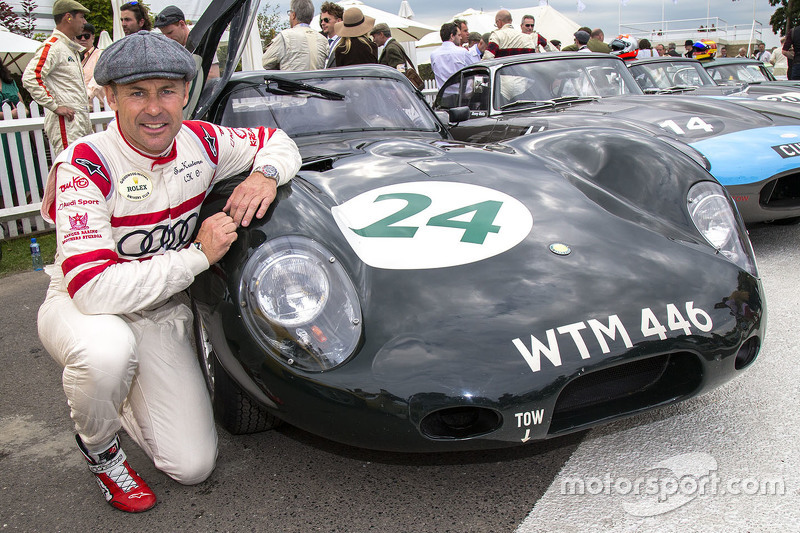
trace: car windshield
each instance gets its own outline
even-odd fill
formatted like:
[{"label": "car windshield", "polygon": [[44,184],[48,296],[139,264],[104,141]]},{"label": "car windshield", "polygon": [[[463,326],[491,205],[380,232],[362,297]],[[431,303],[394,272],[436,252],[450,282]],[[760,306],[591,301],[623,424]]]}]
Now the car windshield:
[{"label": "car windshield", "polygon": [[632,79],[625,66],[621,61],[595,58],[534,61],[508,65],[499,69],[496,76],[494,104],[496,108],[507,108],[515,102],[557,101],[564,98],[572,100],[576,97],[598,97],[631,94],[641,94],[641,90]]},{"label": "car windshield", "polygon": [[712,86],[716,85],[709,75],[701,65],[695,63],[672,61],[659,61],[650,63],[636,64],[630,66],[631,73],[639,86],[645,91],[658,90],[663,90],[686,87]]},{"label": "car windshield", "polygon": [[708,68],[710,74],[713,80],[720,84],[733,84],[741,82],[751,83],[756,82],[770,81],[763,72],[758,64],[729,64],[727,65],[713,66]]},{"label": "car windshield", "polygon": [[388,130],[437,131],[437,124],[431,112],[412,91],[399,80],[387,78],[347,76],[341,77],[307,78],[301,81],[267,77],[264,83],[243,84],[228,96],[220,123],[225,126],[236,127],[252,127],[263,126],[280,128],[292,137],[352,131],[384,131]]}]

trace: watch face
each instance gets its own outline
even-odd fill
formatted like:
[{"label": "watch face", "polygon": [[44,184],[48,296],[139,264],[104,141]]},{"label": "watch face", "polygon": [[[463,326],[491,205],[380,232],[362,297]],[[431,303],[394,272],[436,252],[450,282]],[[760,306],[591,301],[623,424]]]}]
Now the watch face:
[{"label": "watch face", "polygon": [[253,169],[254,171],[258,171],[265,175],[266,177],[275,178],[279,175],[278,170],[274,166],[270,165],[265,165],[260,167]]}]

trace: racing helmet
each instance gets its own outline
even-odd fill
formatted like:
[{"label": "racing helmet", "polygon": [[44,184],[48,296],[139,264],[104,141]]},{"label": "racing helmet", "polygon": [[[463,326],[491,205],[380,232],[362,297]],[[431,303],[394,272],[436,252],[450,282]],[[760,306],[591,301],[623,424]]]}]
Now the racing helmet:
[{"label": "racing helmet", "polygon": [[713,59],[717,51],[717,45],[715,41],[706,39],[696,41],[692,46],[693,53],[692,58],[699,60],[709,60]]},{"label": "racing helmet", "polygon": [[610,45],[611,49],[611,54],[616,55],[624,60],[632,60],[636,58],[638,51],[638,44],[637,40],[629,35],[625,34],[626,35],[620,35],[611,41]]}]

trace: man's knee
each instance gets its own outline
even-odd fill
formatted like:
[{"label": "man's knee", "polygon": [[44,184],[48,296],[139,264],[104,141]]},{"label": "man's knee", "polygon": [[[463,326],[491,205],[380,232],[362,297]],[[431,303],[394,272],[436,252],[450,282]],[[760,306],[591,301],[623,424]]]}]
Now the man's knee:
[{"label": "man's knee", "polygon": [[178,482],[184,485],[193,485],[198,484],[206,480],[214,470],[216,461],[217,454],[216,445],[213,448],[197,449],[190,451],[176,461],[167,464],[163,461],[155,460],[156,466],[158,468]]},{"label": "man's knee", "polygon": [[103,331],[82,339],[77,342],[73,353],[66,356],[66,367],[80,368],[99,379],[126,376],[128,382],[132,377],[136,363],[135,338],[129,327],[122,321],[107,323]]}]

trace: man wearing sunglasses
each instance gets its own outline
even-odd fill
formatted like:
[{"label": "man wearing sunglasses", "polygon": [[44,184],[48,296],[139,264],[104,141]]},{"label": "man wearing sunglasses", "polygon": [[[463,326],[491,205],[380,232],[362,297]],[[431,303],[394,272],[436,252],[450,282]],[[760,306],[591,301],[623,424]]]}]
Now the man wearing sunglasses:
[{"label": "man wearing sunglasses", "polygon": [[529,35],[533,33],[535,24],[535,18],[531,15],[524,15],[521,22],[521,33]]},{"label": "man wearing sunglasses", "polygon": [[90,103],[96,97],[102,100],[103,96],[103,89],[95,82],[93,77],[94,69],[101,52],[94,44],[96,30],[93,24],[87,22],[84,26],[83,32],[76,37],[76,42],[84,48],[81,54],[81,63],[83,70],[84,80],[87,90],[87,95]]},{"label": "man wearing sunglasses", "polygon": [[534,31],[535,23],[535,19],[533,15],[526,14],[522,17],[521,28],[521,33],[527,35],[531,36],[531,39],[535,40],[537,51],[549,51],[548,42],[542,35]]},{"label": "man wearing sunglasses", "polygon": [[54,21],[57,25],[52,34],[38,49],[26,68],[22,78],[23,85],[37,103],[45,108],[44,126],[54,158],[72,142],[85,135],[92,133],[87,104],[87,91],[81,64],[80,51],[84,48],[73,40],[82,32],[86,23],[85,14],[90,11],[75,0],[56,0],[53,6]]},{"label": "man wearing sunglasses", "polygon": [[524,35],[512,26],[512,15],[507,9],[501,9],[496,13],[495,22],[497,29],[491,33],[490,40],[484,53],[483,58],[484,60],[521,54],[536,52],[536,42],[531,39],[529,35]]},{"label": "man wearing sunglasses", "polygon": [[324,2],[320,9],[320,25],[322,29],[322,33],[328,40],[329,45],[325,68],[332,68],[335,64],[335,55],[333,51],[338,44],[340,37],[335,34],[335,24],[342,20],[344,9],[334,2]]}]

